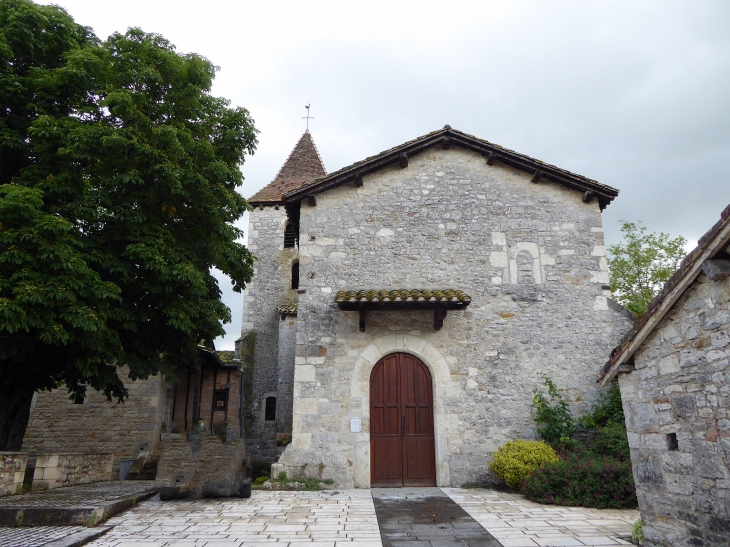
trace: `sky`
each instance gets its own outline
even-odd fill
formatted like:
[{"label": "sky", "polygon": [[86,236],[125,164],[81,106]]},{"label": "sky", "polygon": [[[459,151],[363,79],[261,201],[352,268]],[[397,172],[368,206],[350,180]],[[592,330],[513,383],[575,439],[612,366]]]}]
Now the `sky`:
[{"label": "sky", "polygon": [[[446,125],[620,189],[619,197],[602,214],[608,244],[620,242],[619,220],[640,221],[650,230],[688,238],[688,251],[715,222],[730,199],[730,1],[502,1],[303,1],[54,0],[80,23],[92,27],[100,39],[133,26],[165,36],[182,53],[196,52],[220,67],[212,92],[250,111],[260,132],[257,152],[242,165],[245,181],[241,191],[247,198],[272,180],[305,129],[305,104],[311,104],[310,131],[329,172]],[[217,349],[231,349],[240,332],[243,296],[230,291],[230,281],[220,276],[225,301],[232,311],[233,322],[225,326],[228,335],[215,341]],[[247,231],[246,217],[238,225]]]}]

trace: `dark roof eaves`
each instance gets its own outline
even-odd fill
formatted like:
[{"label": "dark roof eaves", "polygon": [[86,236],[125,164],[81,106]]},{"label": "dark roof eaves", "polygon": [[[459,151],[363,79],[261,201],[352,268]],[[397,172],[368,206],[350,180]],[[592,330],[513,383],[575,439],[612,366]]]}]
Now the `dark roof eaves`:
[{"label": "dark roof eaves", "polygon": [[577,189],[593,192],[599,200],[602,209],[618,195],[618,190],[583,176],[562,169],[451,128],[446,128],[422,136],[348,166],[328,175],[321,177],[283,194],[283,198],[286,202],[299,200],[314,192],[320,192],[338,186],[355,178],[383,168],[398,161],[402,153],[415,154],[442,142],[448,136],[451,140],[451,144],[483,153],[495,153],[498,161],[529,172],[541,171],[545,177],[554,181]]}]

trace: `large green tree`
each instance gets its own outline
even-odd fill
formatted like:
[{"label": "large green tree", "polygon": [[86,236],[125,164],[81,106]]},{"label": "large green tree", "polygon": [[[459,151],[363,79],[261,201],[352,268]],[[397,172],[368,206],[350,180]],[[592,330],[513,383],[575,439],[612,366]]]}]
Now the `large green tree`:
[{"label": "large green tree", "polygon": [[81,394],[87,385],[121,401],[127,396],[118,366],[128,366],[131,380],[160,372],[170,374],[196,363],[196,344],[219,336],[230,317],[211,269],[216,268],[232,279],[234,290],[240,291],[252,276],[253,256],[236,240],[242,234],[232,225],[249,206],[235,189],[243,182],[240,167],[245,155],[255,151],[257,131],[248,112],[210,94],[216,67],[196,54],[179,54],[165,38],[133,29],[101,41],[59,7],[38,5],[26,0],[0,0],[0,450],[20,449],[33,393],[65,385],[72,394]]},{"label": "large green tree", "polygon": [[686,239],[681,236],[674,238],[665,233],[647,233],[645,227],[640,224],[621,220],[622,242],[608,247],[608,263],[610,274],[610,284],[616,300],[637,315],[643,314],[651,301],[661,290],[668,279],[674,274],[685,254]]}]

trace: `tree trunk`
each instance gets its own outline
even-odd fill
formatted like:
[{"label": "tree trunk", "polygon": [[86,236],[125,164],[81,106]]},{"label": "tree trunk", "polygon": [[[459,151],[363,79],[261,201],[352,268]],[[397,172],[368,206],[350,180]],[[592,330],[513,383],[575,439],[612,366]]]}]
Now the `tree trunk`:
[{"label": "tree trunk", "polygon": [[30,408],[35,390],[32,386],[24,385],[14,385],[0,382],[0,451],[17,451],[21,450],[24,435],[28,424],[30,413]]}]

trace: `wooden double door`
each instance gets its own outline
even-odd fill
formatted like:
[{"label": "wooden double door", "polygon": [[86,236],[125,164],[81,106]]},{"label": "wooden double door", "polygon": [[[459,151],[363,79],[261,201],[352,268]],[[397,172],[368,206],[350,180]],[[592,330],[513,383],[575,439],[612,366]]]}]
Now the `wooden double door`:
[{"label": "wooden double door", "polygon": [[371,373],[370,386],[371,487],[428,486],[436,486],[432,380],[428,368],[418,359],[410,354],[396,353],[385,357],[378,362]]}]

